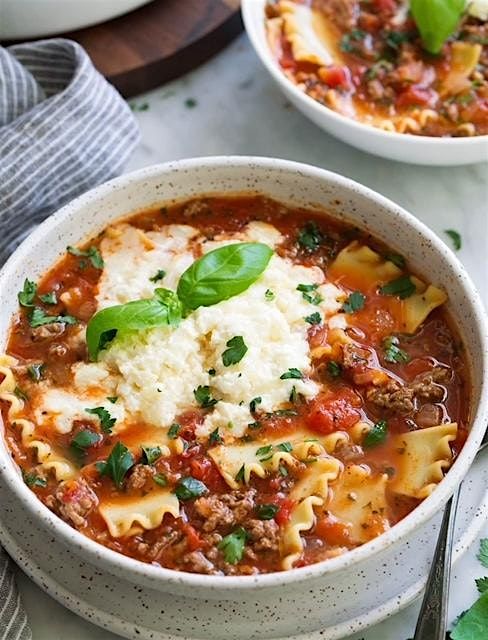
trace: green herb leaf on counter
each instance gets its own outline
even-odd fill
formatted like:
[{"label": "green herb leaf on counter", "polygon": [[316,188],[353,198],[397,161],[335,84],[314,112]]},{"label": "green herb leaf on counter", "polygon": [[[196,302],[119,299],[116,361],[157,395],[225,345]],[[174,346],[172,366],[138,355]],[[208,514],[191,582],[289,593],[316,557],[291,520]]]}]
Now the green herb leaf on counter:
[{"label": "green herb leaf on counter", "polygon": [[403,350],[399,346],[399,341],[398,337],[394,336],[388,336],[383,340],[382,345],[384,353],[384,358],[386,362],[393,363],[406,363],[410,361],[410,356]]},{"label": "green herb leaf on counter", "polygon": [[200,385],[194,391],[194,396],[198,404],[203,408],[209,408],[217,404],[218,400],[212,397],[209,386]]},{"label": "green herb leaf on counter", "polygon": [[62,316],[64,315],[53,316],[47,315],[43,309],[36,307],[32,310],[29,319],[29,325],[33,328],[49,324],[57,323],[61,323],[71,325],[77,324],[78,320],[72,316],[68,315]]},{"label": "green herb leaf on counter", "polygon": [[444,43],[455,31],[466,8],[466,4],[465,0],[411,0],[410,6],[410,10],[421,36],[424,48],[430,53],[435,54],[439,53]]},{"label": "green herb leaf on counter", "polygon": [[149,447],[141,446],[142,452],[142,463],[147,465],[151,465],[155,462],[162,456],[162,452],[160,446],[153,447]]},{"label": "green herb leaf on counter", "polygon": [[101,475],[107,476],[111,478],[119,489],[121,488],[125,477],[130,468],[134,465],[134,460],[133,456],[127,447],[123,443],[119,441],[114,446],[109,456],[105,462],[100,462],[96,463],[96,466]]},{"label": "green herb leaf on counter", "polygon": [[165,325],[172,326],[177,325],[182,317],[182,306],[175,293],[169,290],[157,288],[153,298],[137,300],[125,304],[112,306],[101,310],[92,317],[87,325],[86,338],[90,360],[96,360],[101,350],[105,349],[108,345],[117,335],[136,330],[143,330]]},{"label": "green herb leaf on counter", "polygon": [[454,250],[458,252],[461,248],[462,244],[462,239],[460,233],[455,230],[451,229],[446,229],[444,232],[451,238]]},{"label": "green herb leaf on counter", "polygon": [[225,367],[229,366],[240,362],[248,350],[247,345],[246,345],[242,336],[235,336],[226,343],[227,348],[222,355],[222,360]]},{"label": "green herb leaf on counter", "polygon": [[197,260],[182,274],[177,287],[177,294],[186,309],[194,310],[201,306],[211,306],[241,293],[246,290],[256,281],[266,268],[273,254],[272,249],[263,243],[237,243],[224,246],[209,252]]},{"label": "green herb leaf on counter", "polygon": [[488,591],[485,591],[471,607],[458,618],[450,634],[451,640],[480,640],[486,637],[486,630],[488,627]]},{"label": "green herb leaf on counter", "polygon": [[39,295],[39,299],[46,304],[54,305],[57,304],[58,300],[57,299],[56,294],[53,290],[50,293],[44,294]]},{"label": "green herb leaf on counter", "polygon": [[415,293],[416,289],[415,285],[412,281],[409,275],[403,276],[391,281],[384,285],[379,289],[380,294],[385,295],[396,296],[402,299],[408,298]]},{"label": "green herb leaf on counter", "polygon": [[196,479],[191,476],[188,476],[180,479],[174,491],[179,500],[186,501],[199,497],[208,492],[206,485],[201,481]]},{"label": "green herb leaf on counter", "polygon": [[298,231],[297,239],[299,246],[304,250],[311,252],[317,250],[322,243],[324,239],[323,233],[320,230],[315,222],[310,222]]},{"label": "green herb leaf on counter", "polygon": [[23,290],[17,294],[18,300],[21,306],[28,307],[34,307],[34,299],[36,295],[37,291],[37,287],[36,283],[26,278],[23,285]]},{"label": "green herb leaf on counter", "polygon": [[72,246],[68,246],[67,249],[68,253],[77,257],[88,257],[93,267],[97,269],[103,269],[104,265],[103,259],[99,251],[96,247],[92,246],[85,250],[82,250]]},{"label": "green herb leaf on counter", "polygon": [[480,540],[480,549],[477,557],[483,567],[488,568],[488,538],[485,538]]},{"label": "green herb leaf on counter", "polygon": [[223,551],[225,561],[231,564],[237,564],[242,559],[247,538],[247,532],[243,527],[239,527],[228,535],[223,538],[218,544],[218,548]]},{"label": "green herb leaf on counter", "polygon": [[475,580],[476,585],[479,593],[482,594],[488,591],[488,577],[482,577],[484,578],[479,578]]},{"label": "green herb leaf on counter", "polygon": [[363,445],[368,448],[376,446],[383,443],[386,439],[388,430],[386,421],[382,420],[375,424],[371,430],[366,434],[363,441]]},{"label": "green herb leaf on counter", "polygon": [[354,291],[348,296],[347,300],[343,303],[342,307],[342,311],[348,314],[351,314],[362,309],[364,306],[366,298],[362,293],[358,291]]},{"label": "green herb leaf on counter", "polygon": [[111,433],[113,427],[116,421],[105,408],[100,406],[101,407],[89,408],[85,409],[86,413],[90,414],[95,415],[100,419],[100,424],[101,428],[104,433]]}]

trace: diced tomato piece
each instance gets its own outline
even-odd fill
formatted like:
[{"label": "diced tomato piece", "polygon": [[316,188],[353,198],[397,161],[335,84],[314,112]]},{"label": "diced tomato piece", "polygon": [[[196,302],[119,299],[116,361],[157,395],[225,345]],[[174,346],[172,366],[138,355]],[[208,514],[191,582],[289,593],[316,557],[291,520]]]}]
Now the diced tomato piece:
[{"label": "diced tomato piece", "polygon": [[213,462],[207,458],[193,458],[190,462],[191,475],[205,484],[210,491],[221,491],[225,486],[225,482]]},{"label": "diced tomato piece", "polygon": [[343,397],[334,397],[320,396],[312,402],[307,421],[309,428],[321,434],[326,434],[331,433],[337,430],[349,429],[360,420],[361,414],[352,404],[349,394],[345,393]]},{"label": "diced tomato piece", "polygon": [[192,476],[199,480],[203,481],[209,470],[212,466],[212,462],[206,458],[202,458],[198,459],[191,459],[190,465]]},{"label": "diced tomato piece", "polygon": [[373,4],[380,13],[387,14],[393,14],[396,9],[396,5],[395,0],[373,0]]},{"label": "diced tomato piece", "polygon": [[203,542],[195,528],[189,524],[185,523],[182,528],[184,533],[186,537],[187,544],[190,551],[193,551],[203,547]]},{"label": "diced tomato piece", "polygon": [[332,88],[340,87],[345,88],[349,88],[351,85],[351,75],[349,69],[344,66],[337,66],[333,65],[328,67],[321,67],[319,71],[319,76],[322,82],[323,82]]},{"label": "diced tomato piece", "polygon": [[338,521],[330,517],[324,517],[317,522],[314,530],[315,534],[329,544],[335,546],[341,546],[350,544],[350,525]]},{"label": "diced tomato piece", "polygon": [[416,85],[411,85],[399,95],[396,101],[396,107],[401,108],[418,105],[419,106],[433,106],[437,100],[438,95],[435,91],[429,88],[420,87]]},{"label": "diced tomato piece", "polygon": [[325,345],[327,341],[327,335],[328,331],[325,325],[319,324],[321,325],[313,325],[309,328],[308,332],[308,336],[309,344],[311,349]]},{"label": "diced tomato piece", "polygon": [[290,499],[286,498],[281,500],[276,500],[275,503],[279,505],[281,509],[276,513],[275,519],[278,525],[282,526],[288,523],[291,516],[291,512],[295,506],[296,502]]}]

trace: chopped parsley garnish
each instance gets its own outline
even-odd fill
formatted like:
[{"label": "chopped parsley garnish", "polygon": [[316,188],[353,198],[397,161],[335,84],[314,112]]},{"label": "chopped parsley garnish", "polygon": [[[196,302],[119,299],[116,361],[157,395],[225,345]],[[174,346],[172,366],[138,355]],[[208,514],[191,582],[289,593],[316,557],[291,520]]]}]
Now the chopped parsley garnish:
[{"label": "chopped parsley garnish", "polygon": [[289,400],[292,403],[296,403],[298,398],[298,394],[296,390],[296,386],[294,384],[290,393]]},{"label": "chopped parsley garnish", "polygon": [[335,361],[329,361],[327,364],[327,371],[329,375],[333,378],[337,378],[341,376],[342,374],[342,368],[341,364]]},{"label": "chopped parsley garnish", "polygon": [[407,32],[391,31],[385,34],[385,41],[386,45],[395,50],[395,51],[399,49],[402,44],[409,41],[412,37],[411,33]]},{"label": "chopped parsley garnish", "polygon": [[260,396],[253,398],[250,402],[250,411],[251,413],[255,413],[256,411],[257,405],[261,403],[262,402],[262,398]]},{"label": "chopped parsley garnish", "polygon": [[405,266],[406,262],[404,257],[400,254],[389,253],[384,256],[385,260],[391,262],[396,266],[402,270]]},{"label": "chopped parsley garnish", "polygon": [[280,377],[281,380],[292,379],[303,379],[303,373],[297,368],[292,367],[287,370],[289,371],[284,372]]},{"label": "chopped parsley garnish", "polygon": [[384,358],[386,362],[393,363],[406,363],[410,361],[410,356],[403,350],[399,346],[399,341],[398,337],[394,336],[389,336],[384,339],[382,345],[384,352]]},{"label": "chopped parsley garnish", "polygon": [[110,403],[115,404],[117,402],[118,398],[118,396],[114,396],[110,397],[107,397],[107,399]]},{"label": "chopped parsley garnish", "polygon": [[153,447],[149,447],[141,446],[142,452],[142,463],[144,464],[151,465],[155,462],[161,457],[162,453],[160,446]]},{"label": "chopped parsley garnish", "polygon": [[410,276],[402,276],[380,287],[379,292],[383,295],[397,296],[401,299],[407,298],[414,294],[416,290],[415,284],[411,280]]},{"label": "chopped parsley garnish", "polygon": [[478,554],[477,557],[480,562],[483,566],[484,567],[488,569],[488,538],[485,538],[480,540],[480,549]]},{"label": "chopped parsley garnish", "polygon": [[369,448],[383,443],[387,436],[387,421],[381,420],[374,425],[372,429],[368,432],[364,438],[363,443],[364,446]]},{"label": "chopped parsley garnish", "polygon": [[82,430],[77,433],[71,441],[70,446],[79,449],[85,449],[90,447],[97,443],[101,440],[101,436],[97,433],[90,430]]},{"label": "chopped parsley garnish", "polygon": [[297,240],[300,248],[306,251],[311,252],[317,250],[325,238],[315,222],[310,222],[298,231]]},{"label": "chopped parsley garnish", "polygon": [[319,312],[315,312],[310,315],[305,317],[304,320],[308,323],[312,325],[317,325],[321,323],[322,322],[322,318]]},{"label": "chopped parsley garnish", "polygon": [[273,519],[279,510],[279,506],[275,504],[269,503],[271,504],[260,504],[256,506],[256,514],[259,520],[269,520]]},{"label": "chopped parsley garnish", "polygon": [[266,417],[270,418],[275,417],[289,417],[296,416],[298,415],[297,411],[290,409],[277,409],[276,411],[270,412],[266,414]]},{"label": "chopped parsley garnish", "polygon": [[47,479],[43,478],[32,472],[27,472],[22,469],[22,476],[24,481],[26,485],[32,488],[34,487],[45,488],[47,485]]},{"label": "chopped parsley garnish", "polygon": [[14,389],[14,395],[21,400],[26,401],[28,400],[28,395],[18,386],[17,385]]},{"label": "chopped parsley garnish", "polygon": [[208,374],[211,376],[215,376],[216,374],[216,370],[213,368],[212,368],[208,370]]},{"label": "chopped parsley garnish", "polygon": [[271,443],[270,445],[266,445],[259,447],[256,451],[256,457],[258,457],[259,461],[262,462],[269,460],[272,456],[272,452],[273,446]]},{"label": "chopped parsley garnish", "polygon": [[93,408],[86,408],[85,411],[90,414],[98,416],[100,420],[100,424],[101,428],[104,433],[110,433],[116,421],[104,407],[97,407]]},{"label": "chopped parsley garnish", "polygon": [[261,428],[262,425],[261,424],[259,421],[256,421],[248,424],[248,428],[253,429],[257,429]]},{"label": "chopped parsley garnish", "polygon": [[162,270],[159,270],[151,277],[148,279],[152,282],[155,283],[163,279],[166,274],[166,271]]},{"label": "chopped parsley garnish", "polygon": [[267,301],[271,301],[275,299],[275,293],[269,289],[267,289],[264,294],[265,298]]},{"label": "chopped parsley garnish", "polygon": [[212,444],[220,444],[224,441],[220,435],[218,427],[212,431],[209,435],[209,443]]},{"label": "chopped parsley garnish", "polygon": [[27,307],[34,307],[34,299],[36,295],[37,290],[37,286],[35,282],[25,279],[22,292],[21,290],[17,295],[20,305]]},{"label": "chopped parsley garnish", "polygon": [[104,265],[103,259],[99,251],[96,247],[92,246],[85,250],[82,250],[72,246],[68,246],[67,251],[72,255],[79,257],[88,257],[93,267],[97,269],[103,269]]},{"label": "chopped parsley garnish", "polygon": [[243,527],[239,527],[228,535],[223,538],[218,544],[218,548],[223,551],[225,561],[230,564],[237,564],[242,559],[247,538],[247,532]]},{"label": "chopped parsley garnish", "polygon": [[360,51],[358,44],[362,43],[367,34],[365,31],[359,29],[355,29],[345,34],[341,37],[340,46],[341,51],[348,53],[359,53]]},{"label": "chopped parsley garnish", "polygon": [[244,483],[245,479],[245,465],[243,464],[240,468],[235,477],[236,482],[243,483]]},{"label": "chopped parsley garnish", "polygon": [[200,385],[194,391],[194,396],[199,405],[203,408],[209,408],[217,404],[218,400],[212,397],[211,395],[209,386],[204,386]]},{"label": "chopped parsley garnish", "polygon": [[[461,614],[456,621],[450,635],[451,640],[471,640],[485,638],[485,632],[488,627],[488,577],[484,577],[476,580],[476,585],[480,595],[471,608]],[[478,558],[484,567],[488,569],[488,539],[482,539],[480,542],[480,549]]]},{"label": "chopped parsley garnish", "polygon": [[317,305],[324,300],[320,294],[316,293],[316,289],[318,288],[318,284],[299,284],[296,289],[301,292],[304,299],[308,302],[312,304]]},{"label": "chopped parsley garnish", "polygon": [[225,367],[229,366],[240,362],[248,350],[248,348],[246,345],[242,336],[235,336],[226,343],[227,348],[222,355],[222,360]]},{"label": "chopped parsley garnish", "polygon": [[188,476],[181,479],[174,490],[174,492],[179,500],[186,501],[199,497],[208,492],[206,485],[201,481],[196,479],[191,476]]},{"label": "chopped parsley garnish", "polygon": [[130,468],[134,465],[134,460],[133,456],[127,447],[123,443],[119,441],[114,446],[109,456],[105,462],[100,462],[96,463],[96,466],[101,475],[107,476],[111,478],[119,489],[121,488],[125,477]]},{"label": "chopped parsley garnish", "polygon": [[358,291],[354,291],[348,296],[347,300],[343,303],[342,307],[342,311],[348,314],[351,314],[362,309],[364,306],[366,298],[362,293]]},{"label": "chopped parsley garnish", "polygon": [[452,229],[446,229],[444,232],[449,236],[452,241],[455,252],[460,250],[462,245],[462,241],[460,233]]},{"label": "chopped parsley garnish", "polygon": [[284,442],[277,445],[276,446],[276,450],[286,452],[290,452],[294,449],[293,448],[290,442]]},{"label": "chopped parsley garnish", "polygon": [[158,473],[153,476],[153,481],[158,485],[162,487],[163,487],[167,486],[168,482],[166,475],[165,475],[161,473]]},{"label": "chopped parsley garnish", "polygon": [[38,382],[42,380],[44,376],[45,368],[45,363],[35,363],[28,366],[27,369],[29,376],[34,382]]},{"label": "chopped parsley garnish", "polygon": [[283,465],[279,465],[278,470],[281,476],[284,477],[288,476],[288,472],[287,468]]},{"label": "chopped parsley garnish", "polygon": [[54,305],[58,302],[57,300],[56,293],[52,291],[46,294],[43,294],[39,296],[40,300],[46,304]]},{"label": "chopped parsley garnish", "polygon": [[488,591],[488,577],[482,577],[484,578],[479,578],[475,580],[476,585],[479,593],[482,594]]},{"label": "chopped parsley garnish", "polygon": [[29,318],[29,322],[30,326],[34,328],[48,324],[57,323],[62,323],[66,324],[73,325],[77,323],[77,319],[72,316],[68,315],[64,316],[60,315],[56,316],[50,316],[46,314],[44,310],[37,307],[35,307],[32,311]]},{"label": "chopped parsley garnish", "polygon": [[174,423],[169,427],[168,432],[168,438],[172,439],[176,439],[181,429],[181,425],[177,423]]}]

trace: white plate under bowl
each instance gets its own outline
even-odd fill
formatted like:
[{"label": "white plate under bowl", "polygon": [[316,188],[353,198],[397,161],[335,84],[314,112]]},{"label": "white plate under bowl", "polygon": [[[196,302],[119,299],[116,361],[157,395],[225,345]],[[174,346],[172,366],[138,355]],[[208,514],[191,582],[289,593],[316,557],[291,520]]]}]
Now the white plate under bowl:
[{"label": "white plate under bowl", "polygon": [[[49,536],[9,494],[0,483],[0,541],[17,563],[41,588],[67,608],[94,624],[132,640],[208,640],[257,640],[258,636],[249,634],[244,624],[239,635],[231,634],[226,627],[226,620],[233,615],[234,601],[196,601],[190,598],[179,597],[143,587],[101,571],[95,566],[83,561],[69,549]],[[455,535],[454,563],[471,546],[484,524],[488,510],[488,451],[476,460],[463,483]],[[353,619],[348,619],[346,611],[341,622],[314,632],[292,636],[287,636],[287,640],[338,640],[356,632],[363,631],[400,611],[420,595],[424,585],[423,570],[419,567],[419,575],[411,574],[407,589],[393,595],[389,601]],[[197,627],[206,620],[208,607],[219,609],[222,622],[221,633],[188,636],[178,632],[178,615],[194,617]],[[436,539],[440,515],[432,526],[432,540]],[[409,548],[406,553],[415,556],[416,548]],[[386,570],[399,571],[399,567],[390,567]]]},{"label": "white plate under bowl", "polygon": [[52,35],[86,27],[114,18],[148,3],[152,0],[0,0],[0,40],[14,40]]}]

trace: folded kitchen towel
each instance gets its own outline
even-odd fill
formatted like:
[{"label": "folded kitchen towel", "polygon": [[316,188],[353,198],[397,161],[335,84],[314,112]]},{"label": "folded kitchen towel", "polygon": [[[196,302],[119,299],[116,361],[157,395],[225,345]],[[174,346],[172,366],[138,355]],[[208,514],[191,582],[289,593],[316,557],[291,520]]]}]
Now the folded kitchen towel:
[{"label": "folded kitchen towel", "polygon": [[[67,201],[119,173],[138,140],[138,129],[134,118],[127,104],[116,91],[95,69],[86,53],[77,43],[62,38],[0,48],[0,266],[30,229]],[[0,640],[26,640],[32,637],[16,587],[11,563],[6,553],[0,547]]]}]

